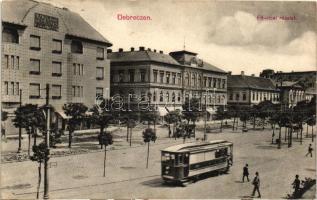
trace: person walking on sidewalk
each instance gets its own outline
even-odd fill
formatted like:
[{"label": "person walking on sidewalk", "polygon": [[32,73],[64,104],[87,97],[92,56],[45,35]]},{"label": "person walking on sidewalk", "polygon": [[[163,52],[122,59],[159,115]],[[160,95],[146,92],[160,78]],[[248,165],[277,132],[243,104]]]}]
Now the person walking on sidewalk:
[{"label": "person walking on sidewalk", "polygon": [[243,176],[242,180],[244,183],[244,178],[246,177],[248,182],[249,182],[249,178],[248,175],[249,177],[248,165],[247,163],[243,169]]},{"label": "person walking on sidewalk", "polygon": [[260,183],[260,179],[258,171],[257,173],[256,171],[255,176],[252,183],[254,186],[253,192],[252,193],[252,197],[253,195],[254,197],[256,190],[258,194],[258,198],[261,198],[260,189],[259,191]]},{"label": "person walking on sidewalk", "polygon": [[313,149],[311,144],[309,144],[308,151],[308,152],[305,156],[307,157],[310,153],[311,158],[312,157],[312,153]]}]

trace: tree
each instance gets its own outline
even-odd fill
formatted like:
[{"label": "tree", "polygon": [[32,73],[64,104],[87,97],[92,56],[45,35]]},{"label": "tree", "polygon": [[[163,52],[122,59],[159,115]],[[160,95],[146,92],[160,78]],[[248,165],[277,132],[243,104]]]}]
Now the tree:
[{"label": "tree", "polygon": [[17,108],[17,110],[13,113],[15,113],[15,117],[12,121],[14,122],[14,126],[18,128],[23,128],[25,129],[27,134],[28,134],[28,154],[30,157],[31,135],[33,135],[34,139],[34,145],[36,145],[36,137],[37,139],[36,133],[36,129],[38,128],[42,130],[44,130],[46,125],[46,122],[44,114],[42,111],[43,110],[37,106],[39,105],[31,104],[26,104],[22,106]]},{"label": "tree", "polygon": [[297,102],[297,104],[294,108],[294,110],[293,110],[295,114],[294,117],[294,121],[296,125],[298,131],[299,128],[300,130],[300,144],[302,144],[302,140],[303,124],[305,122],[307,115],[308,109],[307,111],[308,106],[306,102],[307,101],[299,101],[301,102]]},{"label": "tree", "polygon": [[38,172],[38,177],[37,194],[37,200],[39,197],[39,192],[41,181],[41,165],[45,160],[46,158],[47,160],[49,159],[48,155],[48,151],[49,151],[45,143],[43,142],[38,145],[34,145],[32,148],[33,152],[33,155],[29,158],[33,161],[35,161],[39,163]]},{"label": "tree", "polygon": [[202,112],[200,108],[200,100],[197,98],[194,98],[190,99],[186,99],[183,105],[182,104],[183,112],[182,110],[183,117],[187,122],[188,125],[190,122],[191,121],[194,126],[194,135],[195,133],[196,121],[197,121],[199,117],[201,117],[203,113]]},{"label": "tree", "polygon": [[[111,111],[107,110],[104,106],[99,106],[95,105],[89,110],[93,113],[92,114],[90,117],[90,118],[92,122],[93,123],[98,125],[100,129],[99,136],[98,135],[99,141],[101,141],[100,139],[103,135],[104,131],[109,125],[109,124],[113,118]],[[104,144],[100,143],[100,144],[102,150],[103,145]]]},{"label": "tree", "polygon": [[312,139],[312,143],[314,141],[314,137],[313,128],[316,124],[316,118],[314,117],[310,117],[307,121],[307,123],[310,127],[311,125],[311,131]]},{"label": "tree", "polygon": [[143,138],[144,142],[148,144],[147,153],[147,157],[146,168],[148,168],[149,153],[150,147],[150,143],[151,141],[155,142],[157,138],[155,131],[151,128],[146,128],[143,132]]},{"label": "tree", "polygon": [[239,115],[239,119],[243,122],[243,132],[246,128],[247,130],[247,122],[250,118],[250,108],[248,107],[241,107],[238,114]]},{"label": "tree", "polygon": [[174,110],[176,111],[171,111],[166,114],[164,118],[165,118],[165,121],[169,123],[169,138],[171,134],[170,124],[173,124],[173,131],[172,135],[176,136],[175,129],[175,124],[177,125],[181,120],[181,115],[179,110]]},{"label": "tree", "polygon": [[85,117],[85,114],[88,109],[84,104],[80,103],[66,103],[68,104],[64,104],[63,109],[66,115],[71,117],[67,122],[67,129],[69,132],[69,143],[68,147],[71,148],[72,140],[72,136],[77,127],[78,126],[79,126]]},{"label": "tree", "polygon": [[126,123],[127,129],[127,137],[126,135],[127,142],[129,142],[131,147],[132,143],[132,131],[133,129],[136,125],[137,119],[138,121],[139,116],[137,111],[130,111],[128,110],[124,112],[120,112],[122,113],[121,119]]},{"label": "tree", "polygon": [[234,105],[230,105],[232,106],[228,106],[228,111],[229,115],[227,115],[231,118],[233,118],[233,122],[232,131],[236,130],[235,129],[236,119],[239,115],[239,107],[238,107]]},{"label": "tree", "polygon": [[154,130],[155,133],[156,131],[156,123],[160,116],[159,117],[159,112],[155,110],[150,110],[146,111],[141,111],[140,114],[141,121],[146,121],[148,124],[148,128],[150,128],[150,123],[153,122]]},{"label": "tree", "polygon": [[257,116],[259,117],[260,121],[260,125],[262,125],[262,129],[264,129],[266,124],[266,120],[269,116],[269,114],[272,110],[274,106],[274,105],[271,101],[267,100],[265,100],[261,102],[256,106],[257,112]]},{"label": "tree", "polygon": [[102,135],[100,139],[101,146],[102,145],[106,146],[105,147],[104,162],[104,171],[103,175],[105,178],[106,172],[106,160],[107,156],[106,151],[107,153],[106,147],[113,144],[113,138],[111,134],[106,132],[106,134]]},{"label": "tree", "polygon": [[215,119],[217,120],[221,120],[220,128],[220,132],[222,132],[223,126],[223,121],[224,119],[228,119],[229,117],[229,113],[223,108],[225,107],[219,106],[216,111]]},{"label": "tree", "polygon": [[6,133],[4,132],[6,131],[4,123],[8,118],[8,113],[4,111],[1,111],[1,123],[2,121],[1,126],[1,138],[3,135],[4,137]]}]

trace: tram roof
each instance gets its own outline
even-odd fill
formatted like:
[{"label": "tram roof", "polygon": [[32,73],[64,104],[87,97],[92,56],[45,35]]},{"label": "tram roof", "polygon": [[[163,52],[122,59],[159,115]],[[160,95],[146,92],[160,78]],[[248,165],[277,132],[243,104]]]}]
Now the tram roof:
[{"label": "tram roof", "polygon": [[160,151],[169,152],[174,152],[174,153],[178,152],[182,152],[194,150],[203,149],[207,149],[214,148],[218,146],[228,145],[232,145],[232,143],[228,141],[224,140],[212,140],[214,141],[202,142],[196,142],[181,144],[168,147]]}]

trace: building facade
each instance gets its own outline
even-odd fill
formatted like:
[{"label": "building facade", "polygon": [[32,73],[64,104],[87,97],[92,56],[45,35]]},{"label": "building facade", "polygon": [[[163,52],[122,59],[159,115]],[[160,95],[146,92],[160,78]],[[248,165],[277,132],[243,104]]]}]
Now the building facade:
[{"label": "building facade", "polygon": [[280,102],[280,90],[276,88],[275,83],[271,79],[259,77],[245,75],[242,71],[240,75],[228,75],[228,105],[249,106],[257,104],[262,101],[269,100],[276,104]]},{"label": "building facade", "polygon": [[96,95],[105,95],[105,88],[110,88],[110,63],[106,55],[106,50],[112,44],[93,28],[79,15],[65,8],[58,8],[46,3],[40,3],[35,1],[24,0],[14,1],[6,1],[2,2],[2,55],[1,80],[2,90],[1,97],[3,110],[13,110],[20,105],[20,90],[23,104],[29,103],[42,105],[45,104],[46,92],[45,87],[48,83],[50,90],[49,103],[54,106],[57,112],[62,112],[62,107],[65,103],[72,102],[80,102],[90,107],[95,103]]},{"label": "building facade", "polygon": [[133,48],[127,52],[120,48],[118,52],[109,52],[108,57],[111,62],[111,95],[119,95],[125,97],[134,96],[142,100],[147,99],[151,105],[156,105],[161,112],[161,115],[166,114],[165,107],[169,109],[180,109],[186,98],[196,97],[201,99],[202,104],[215,105],[213,106],[226,105],[227,95],[227,73],[216,67],[197,58],[197,54],[189,51],[178,51],[165,54],[161,51],[147,49],[140,47],[138,51]]}]

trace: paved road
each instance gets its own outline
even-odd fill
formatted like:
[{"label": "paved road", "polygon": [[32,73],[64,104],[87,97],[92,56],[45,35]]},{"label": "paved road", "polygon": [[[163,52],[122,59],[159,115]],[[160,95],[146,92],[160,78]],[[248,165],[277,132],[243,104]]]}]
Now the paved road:
[{"label": "paved road", "polygon": [[[57,198],[178,198],[239,198],[248,197],[252,191],[252,185],[246,182],[241,184],[242,167],[248,162],[252,179],[255,171],[259,171],[261,179],[261,190],[263,198],[282,198],[292,191],[290,185],[296,173],[302,178],[307,177],[315,177],[316,166],[315,154],[313,158],[304,157],[311,139],[304,139],[303,146],[294,140],[292,149],[283,144],[282,149],[277,150],[275,146],[270,145],[271,137],[271,131],[260,131],[244,133],[233,133],[228,130],[228,132],[208,135],[208,140],[219,139],[231,140],[234,144],[234,164],[229,174],[212,177],[189,184],[185,187],[176,187],[163,185],[160,176],[160,150],[176,143],[182,143],[182,140],[166,140],[162,143],[151,144],[150,154],[149,169],[145,169],[146,146],[110,151],[107,154],[107,176],[102,178],[103,170],[103,152],[54,158],[50,161],[58,165],[50,170],[50,198]],[[37,172],[37,163],[28,161],[20,163],[9,163],[1,166],[2,188],[3,198],[35,198],[36,194]]]}]

